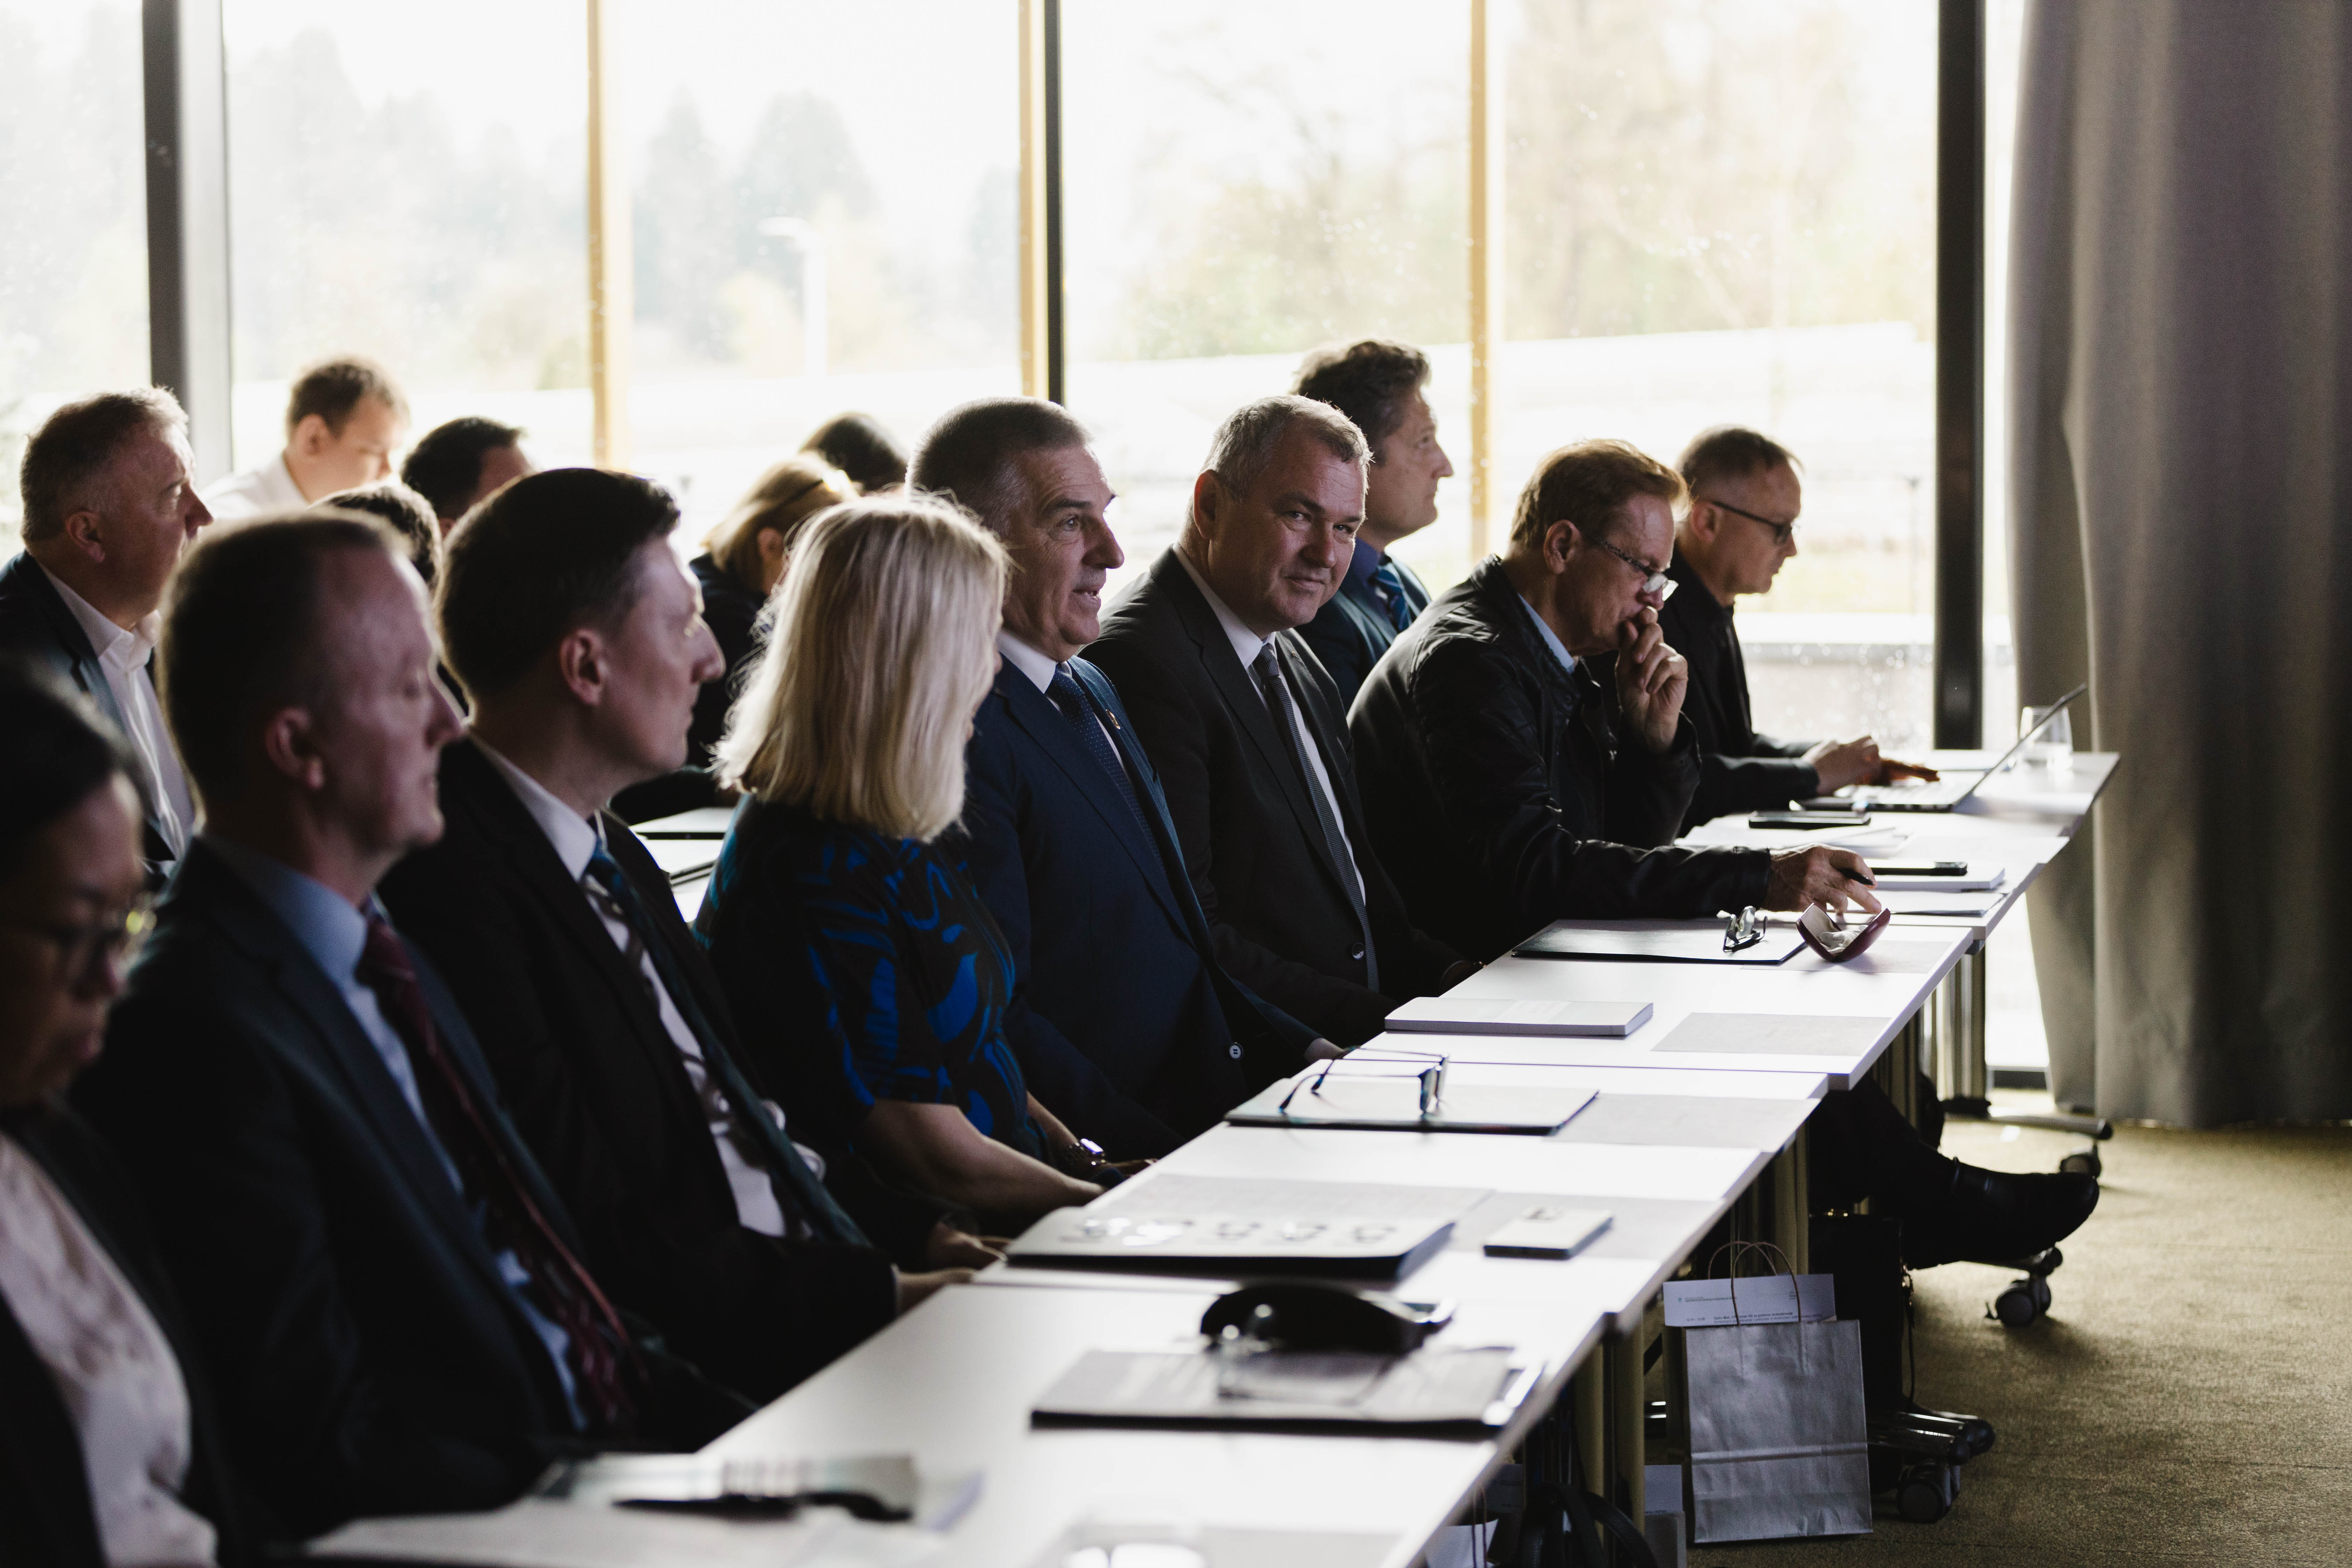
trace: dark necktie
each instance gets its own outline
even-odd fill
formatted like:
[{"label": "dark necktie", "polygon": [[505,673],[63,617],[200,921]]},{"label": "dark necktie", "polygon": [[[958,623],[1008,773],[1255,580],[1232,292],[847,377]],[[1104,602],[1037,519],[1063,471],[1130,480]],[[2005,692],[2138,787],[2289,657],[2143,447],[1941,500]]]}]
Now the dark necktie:
[{"label": "dark necktie", "polygon": [[444,1046],[404,943],[386,920],[372,915],[356,977],[375,994],[387,1020],[406,1045],[428,1123],[459,1173],[467,1195],[485,1209],[488,1237],[496,1249],[512,1251],[529,1276],[527,1289],[538,1310],[565,1331],[575,1394],[597,1432],[625,1435],[634,1425],[634,1405],[626,1383],[635,1359],[635,1344],[605,1296],[547,1220],[488,1121],[465,1076]]},{"label": "dark necktie", "polygon": [[[629,934],[623,961],[633,974],[644,977],[643,959],[650,954],[661,984],[700,1048],[705,1067],[718,1080],[731,1110],[738,1140],[754,1144],[744,1152],[763,1164],[807,1228],[819,1239],[848,1246],[868,1246],[866,1238],[804,1162],[711,1028],[673,954],[659,936],[634,888],[600,840],[581,879],[589,896],[620,920]],[[650,978],[644,980],[657,1016],[660,1002]]]},{"label": "dark necktie", "polygon": [[1046,693],[1093,760],[1110,775],[1121,796],[1149,840],[1150,830],[1129,775],[1100,723],[1092,700],[1064,665],[1056,665]]},{"label": "dark necktie", "polygon": [[1340,880],[1359,920],[1368,989],[1379,991],[1377,953],[1351,851],[1337,820],[1335,805],[1319,786],[1300,751],[1289,690],[1280,670],[1274,642],[1266,642],[1250,669],[1307,795],[1312,803],[1329,853],[1340,871]]},{"label": "dark necktie", "polygon": [[1383,595],[1386,611],[1396,631],[1402,633],[1411,626],[1415,617],[1415,613],[1407,597],[1402,578],[1392,562],[1383,558],[1372,574],[1372,581]]}]

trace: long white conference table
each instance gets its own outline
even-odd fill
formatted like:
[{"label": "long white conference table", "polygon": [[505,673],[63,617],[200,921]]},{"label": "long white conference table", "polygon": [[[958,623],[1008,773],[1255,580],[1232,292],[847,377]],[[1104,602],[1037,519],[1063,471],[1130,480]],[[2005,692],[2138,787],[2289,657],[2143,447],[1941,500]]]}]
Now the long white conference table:
[{"label": "long white conference table", "polygon": [[[1537,1418],[1563,1399],[1577,1404],[1588,1476],[1642,1516],[1641,1348],[1643,1316],[1704,1238],[1746,1205],[1740,1233],[1780,1241],[1801,1260],[1805,1224],[1801,1127],[1822,1093],[1859,1083],[1892,1050],[1916,1049],[1921,1016],[1972,963],[1980,997],[1982,942],[2080,826],[2116,760],[2089,754],[2064,774],[2026,772],[1990,780],[1963,813],[1874,820],[1906,842],[1866,854],[2001,863],[2003,888],[1964,915],[1901,914],[1871,953],[1841,966],[1804,954],[1770,968],[1505,957],[1461,984],[1464,996],[1649,1001],[1653,1017],[1623,1041],[1387,1034],[1365,1049],[1445,1054],[1449,1084],[1571,1086],[1595,1091],[1587,1107],[1550,1137],[1220,1125],[1099,1201],[1132,1204],[1156,1185],[1196,1178],[1453,1189],[1566,1198],[1612,1214],[1610,1229],[1566,1261],[1487,1258],[1466,1218],[1450,1245],[1395,1288],[1403,1296],[1457,1303],[1444,1344],[1511,1343],[1542,1363],[1541,1384],[1508,1427],[1476,1440],[1034,1427],[1030,1409],[1082,1352],[1195,1346],[1201,1312],[1230,1281],[998,1266],[929,1301],[719,1440],[710,1452],[732,1459],[906,1453],[934,1483],[978,1476],[976,1500],[944,1529],[847,1522],[775,1563],[898,1564],[930,1559],[972,1568],[1061,1568],[1069,1551],[1125,1542],[1181,1542],[1213,1568],[1409,1568],[1477,1498]],[[690,919],[727,814],[714,811],[644,825]],[[707,1560],[709,1521],[678,1521],[676,1552],[664,1552],[635,1520],[623,1557],[630,1563]],[[1696,832],[1689,842],[1773,845],[1795,840],[1727,819]]]}]

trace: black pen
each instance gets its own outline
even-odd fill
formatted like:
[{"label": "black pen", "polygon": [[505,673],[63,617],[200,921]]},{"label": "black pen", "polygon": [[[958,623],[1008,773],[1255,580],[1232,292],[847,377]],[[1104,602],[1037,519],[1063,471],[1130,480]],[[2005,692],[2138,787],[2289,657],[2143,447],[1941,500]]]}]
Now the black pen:
[{"label": "black pen", "polygon": [[1845,870],[1840,867],[1841,873],[1847,880],[1865,886],[1875,887],[1875,878]]}]

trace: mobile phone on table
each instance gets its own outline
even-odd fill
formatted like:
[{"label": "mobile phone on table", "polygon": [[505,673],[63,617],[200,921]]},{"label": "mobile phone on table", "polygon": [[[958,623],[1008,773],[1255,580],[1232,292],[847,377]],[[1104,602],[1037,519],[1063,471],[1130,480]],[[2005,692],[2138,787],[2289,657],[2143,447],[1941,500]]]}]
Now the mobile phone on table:
[{"label": "mobile phone on table", "polygon": [[1919,860],[1909,861],[1885,860],[1872,862],[1873,873],[1879,876],[1924,877],[1965,877],[1969,866],[1966,861],[1940,860],[1934,861]]}]

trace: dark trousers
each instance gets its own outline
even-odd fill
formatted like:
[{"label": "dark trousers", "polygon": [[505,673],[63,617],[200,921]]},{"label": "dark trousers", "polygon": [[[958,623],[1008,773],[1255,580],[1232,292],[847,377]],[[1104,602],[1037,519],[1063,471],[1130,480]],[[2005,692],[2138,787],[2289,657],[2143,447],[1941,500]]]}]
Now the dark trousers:
[{"label": "dark trousers", "polygon": [[[1866,1081],[1853,1089],[1827,1093],[1808,1124],[1808,1199],[1815,1211],[1848,1207],[1866,1197],[1893,1213],[1907,1212],[1944,1195],[1950,1186],[1952,1163],[1937,1152],[1934,1142],[1906,1120],[1874,1082]],[[1923,1103],[1935,1104],[1931,1090]]]}]

